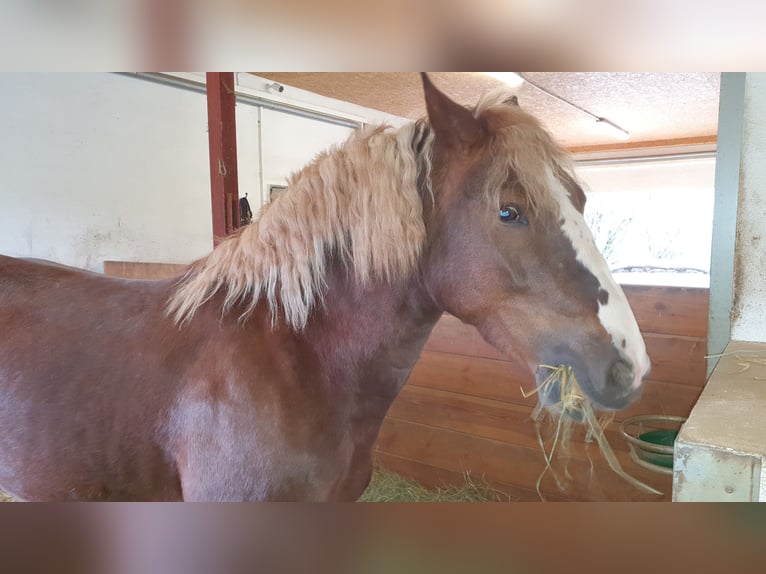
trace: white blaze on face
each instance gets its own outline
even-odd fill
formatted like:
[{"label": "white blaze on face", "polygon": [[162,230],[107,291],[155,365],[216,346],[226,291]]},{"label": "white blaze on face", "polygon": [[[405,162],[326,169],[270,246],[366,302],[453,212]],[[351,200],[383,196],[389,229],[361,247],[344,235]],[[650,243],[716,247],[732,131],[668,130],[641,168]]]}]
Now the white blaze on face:
[{"label": "white blaze on face", "polygon": [[601,288],[608,293],[608,300],[606,304],[599,303],[598,317],[605,330],[611,335],[613,344],[629,358],[634,367],[634,376],[633,387],[637,389],[650,367],[650,362],[641,333],[623,290],[613,278],[606,262],[599,251],[582,215],[573,205],[566,189],[549,168],[547,174],[549,188],[559,204],[561,227],[564,234],[572,243],[577,259],[598,281]]}]

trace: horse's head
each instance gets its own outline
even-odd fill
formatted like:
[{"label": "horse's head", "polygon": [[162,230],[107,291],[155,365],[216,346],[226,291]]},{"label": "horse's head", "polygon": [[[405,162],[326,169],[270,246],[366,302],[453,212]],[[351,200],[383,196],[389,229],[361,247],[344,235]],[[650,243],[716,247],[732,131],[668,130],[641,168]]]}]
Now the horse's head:
[{"label": "horse's head", "polygon": [[[535,119],[508,102],[479,105],[474,112],[462,107],[437,90],[424,75],[424,87],[429,119],[434,135],[431,184],[436,201],[425,200],[428,240],[424,261],[427,287],[442,308],[477,328],[489,342],[538,373],[538,382],[548,374],[537,366],[570,364],[584,392],[597,408],[620,409],[633,402],[651,365],[638,326],[623,292],[612,277],[583,218],[585,196],[572,171],[568,158]],[[544,401],[557,402],[558,396],[546,396]]]}]

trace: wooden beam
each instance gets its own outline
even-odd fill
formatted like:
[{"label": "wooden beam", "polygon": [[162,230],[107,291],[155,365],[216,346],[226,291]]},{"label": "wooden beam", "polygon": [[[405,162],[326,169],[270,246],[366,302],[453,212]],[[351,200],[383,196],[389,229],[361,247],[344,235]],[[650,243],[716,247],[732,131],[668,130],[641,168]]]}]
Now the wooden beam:
[{"label": "wooden beam", "polygon": [[216,244],[239,227],[239,204],[236,135],[234,74],[230,72],[210,72],[206,74],[207,86],[208,122],[211,189],[211,200],[214,242]]}]

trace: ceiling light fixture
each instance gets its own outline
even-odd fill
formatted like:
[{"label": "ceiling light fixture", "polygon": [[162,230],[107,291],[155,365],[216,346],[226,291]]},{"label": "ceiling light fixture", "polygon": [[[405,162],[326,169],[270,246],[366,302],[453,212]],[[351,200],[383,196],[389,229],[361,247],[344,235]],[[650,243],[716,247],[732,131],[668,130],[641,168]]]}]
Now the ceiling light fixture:
[{"label": "ceiling light fixture", "polygon": [[620,140],[626,140],[630,138],[629,132],[607,118],[601,117],[578,105],[573,103],[566,99],[553,93],[525,77],[520,76],[524,82],[538,90],[583,113],[595,120],[594,127],[598,130]]},{"label": "ceiling light fixture", "polygon": [[525,79],[519,74],[515,72],[483,72],[484,74],[494,78],[503,82],[507,84],[512,87],[517,87],[524,83]]}]

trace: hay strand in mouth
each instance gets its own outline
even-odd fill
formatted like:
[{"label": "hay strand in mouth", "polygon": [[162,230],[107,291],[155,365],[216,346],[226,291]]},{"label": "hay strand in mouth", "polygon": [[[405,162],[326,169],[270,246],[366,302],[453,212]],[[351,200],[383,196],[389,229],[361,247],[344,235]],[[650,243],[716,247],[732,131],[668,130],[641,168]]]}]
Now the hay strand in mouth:
[{"label": "hay strand in mouth", "polygon": [[[582,421],[586,428],[586,442],[595,441],[609,466],[615,473],[637,489],[656,495],[663,495],[659,491],[631,476],[623,469],[609,443],[603,429],[609,424],[614,415],[598,419],[590,403],[577,381],[571,366],[565,365],[552,366],[540,364],[540,368],[549,370],[550,374],[532,391],[528,393],[522,389],[522,395],[526,398],[535,394],[549,394],[553,386],[558,383],[560,391],[559,403],[544,407],[541,399],[532,414],[536,427],[538,442],[541,448],[545,462],[545,466],[536,483],[536,490],[541,500],[545,500],[541,493],[540,487],[545,474],[550,471],[560,491],[566,491],[566,482],[553,470],[552,463],[558,448],[563,448],[566,453],[574,419]],[[540,423],[546,410],[556,424],[550,449],[546,449],[540,430]],[[569,482],[571,478],[565,463],[564,468],[564,479]]]}]

